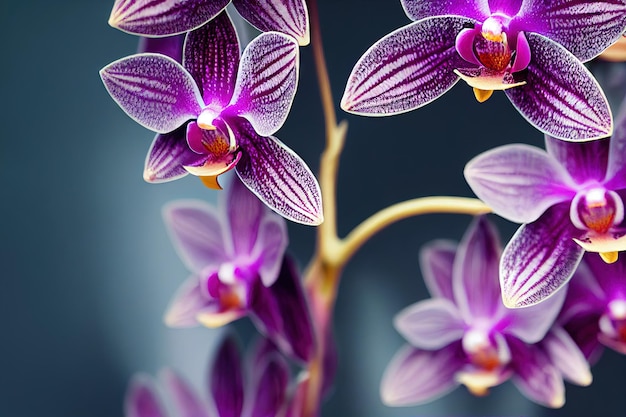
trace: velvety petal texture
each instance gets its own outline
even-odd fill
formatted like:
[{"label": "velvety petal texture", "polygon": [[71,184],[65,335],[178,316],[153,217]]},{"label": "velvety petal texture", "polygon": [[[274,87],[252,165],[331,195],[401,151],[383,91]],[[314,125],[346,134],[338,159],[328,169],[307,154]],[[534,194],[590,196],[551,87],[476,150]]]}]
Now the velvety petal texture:
[{"label": "velvety petal texture", "polygon": [[241,16],[258,29],[264,32],[271,31],[278,31],[289,35],[295,38],[301,46],[309,45],[310,40],[308,12],[304,0],[233,0],[233,3]]},{"label": "velvety petal texture", "polygon": [[490,15],[489,0],[471,0],[467,1],[451,0],[401,0],[401,3],[408,17],[415,21],[433,16],[452,15],[466,16],[479,21],[482,21]]},{"label": "velvety petal texture", "polygon": [[164,36],[187,32],[200,26],[213,18],[225,8],[230,0],[116,0],[109,19],[109,25],[129,33],[148,36]]},{"label": "velvety petal texture", "polygon": [[501,216],[514,222],[521,223],[531,222],[535,220],[550,207],[562,201],[570,201],[576,193],[576,186],[564,168],[553,158],[544,151],[532,146],[521,144],[513,144],[499,147],[483,153],[472,159],[466,166],[464,172],[465,178],[475,194]]},{"label": "velvety petal texture", "polygon": [[206,158],[194,152],[187,146],[187,142],[185,137],[186,129],[185,125],[180,128],[170,133],[156,135],[150,147],[145,161],[143,177],[146,182],[155,183],[159,183],[171,181],[186,176],[189,172],[183,167],[189,165],[197,165],[203,163]]},{"label": "velvety petal texture", "polygon": [[613,139],[606,138],[598,140],[583,142],[569,142],[546,136],[545,143],[548,154],[558,161],[559,165],[565,168],[571,177],[576,183],[581,185],[589,181],[594,180],[599,183],[604,180],[606,173],[607,162],[609,155],[609,144]]},{"label": "velvety petal texture", "polygon": [[550,39],[534,33],[526,33],[533,57],[525,75],[526,85],[506,90],[506,94],[517,109],[531,124],[543,132],[559,139],[576,141],[597,139],[611,135],[613,130],[613,121],[606,97],[595,79],[579,60],[563,47]]},{"label": "velvety petal texture", "polygon": [[456,35],[469,23],[467,18],[445,16],[423,19],[395,31],[375,43],[358,61],[351,73],[340,106],[348,112],[364,115],[388,115],[401,113],[416,109],[436,99],[448,90],[458,81],[458,77],[452,70],[469,65],[459,55],[455,48]]},{"label": "velvety petal texture", "polygon": [[197,117],[203,106],[203,102],[195,82],[189,73],[178,63],[172,59],[163,55],[146,53],[133,55],[113,62],[102,69],[100,75],[105,86],[110,95],[127,114],[144,127],[159,133],[167,133],[174,130],[190,119]]}]

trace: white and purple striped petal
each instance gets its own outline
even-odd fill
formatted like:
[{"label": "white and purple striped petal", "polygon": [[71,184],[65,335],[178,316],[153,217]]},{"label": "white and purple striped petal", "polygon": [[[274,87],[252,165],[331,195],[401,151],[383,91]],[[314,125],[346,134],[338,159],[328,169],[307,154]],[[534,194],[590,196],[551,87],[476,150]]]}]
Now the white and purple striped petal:
[{"label": "white and purple striped petal", "polygon": [[182,126],[174,131],[169,133],[156,135],[151,145],[145,160],[143,177],[146,182],[153,183],[161,183],[170,181],[181,178],[189,173],[183,166],[190,165],[194,166],[199,164],[206,159],[206,155],[200,155],[192,151],[188,146],[185,136],[186,130],[186,126]]},{"label": "white and purple striped petal", "polygon": [[235,88],[235,82],[239,65],[240,51],[239,41],[233,24],[227,12],[222,12],[217,17],[207,24],[189,33],[186,38],[184,47],[183,66],[192,75],[198,86],[206,106],[221,109],[227,106],[231,99]]},{"label": "white and purple striped petal", "polygon": [[454,302],[452,284],[452,274],[453,264],[457,249],[457,245],[453,242],[440,240],[426,245],[420,250],[419,261],[424,281],[432,297],[437,298],[444,298]]},{"label": "white and purple striped petal", "polygon": [[612,134],[613,126],[612,116],[605,96],[599,85],[591,74],[577,58],[563,47],[550,39],[534,33],[527,33],[526,36],[532,52],[532,58],[525,75],[526,85],[504,91],[518,111],[534,126],[543,132],[559,139],[575,141],[590,140],[606,137]]},{"label": "white and purple striped petal", "polygon": [[438,98],[452,87],[460,79],[453,71],[457,68],[469,66],[467,62],[460,57],[455,47],[456,37],[466,24],[474,23],[470,19],[450,16],[423,19],[399,29],[386,36],[373,45],[359,60],[353,69],[348,81],[340,106],[348,112],[364,115],[386,115],[397,114],[416,109]]},{"label": "white and purple striped petal", "polygon": [[440,398],[454,389],[459,385],[455,378],[455,374],[464,366],[464,359],[461,352],[460,343],[454,343],[444,348],[434,351],[420,350],[407,345],[397,352],[385,370],[381,383],[380,392],[383,403],[390,406],[406,406],[422,404]]},{"label": "white and purple striped petal", "polygon": [[535,222],[523,225],[517,231],[506,246],[502,255],[500,266],[500,279],[504,304],[510,308],[524,307],[536,304],[552,295],[567,283],[581,260],[584,250],[571,239],[582,233],[572,225],[568,214],[569,208],[567,204],[560,204],[549,209]]},{"label": "white and purple striped petal", "polygon": [[186,121],[197,117],[202,109],[203,103],[199,90],[191,75],[176,61],[163,55],[147,53],[133,55],[113,62],[102,69],[100,75],[107,90],[111,96],[128,115],[143,126],[158,133],[168,133],[179,127]]},{"label": "white and purple striped petal", "polygon": [[281,32],[289,35],[295,38],[301,46],[309,45],[310,40],[308,12],[304,0],[233,0],[233,4],[242,17],[262,32],[275,31]]},{"label": "white and purple striped petal", "polygon": [[483,153],[472,159],[466,166],[464,172],[465,178],[476,195],[493,209],[495,213],[513,222],[522,223],[534,221],[551,206],[562,201],[569,201],[575,196],[575,185],[564,168],[544,151],[528,145],[520,144],[512,144],[499,147]]},{"label": "white and purple striped petal", "polygon": [[156,392],[156,390],[151,380],[147,375],[140,374],[134,376],[126,392],[125,403],[124,405],[125,417],[167,417],[162,404]]},{"label": "white and purple striped petal", "polygon": [[579,59],[584,62],[592,59],[617,40],[626,28],[626,0],[525,0],[521,9],[511,24],[512,27],[531,32],[538,33],[562,45]]},{"label": "white and purple striped petal", "polygon": [[244,392],[243,373],[239,351],[236,341],[231,337],[227,337],[221,344],[213,361],[208,377],[210,389],[219,417],[241,417],[243,406]]},{"label": "white and purple striped petal", "polygon": [[240,146],[244,149],[244,154],[236,167],[236,171],[243,183],[268,206],[286,219],[300,223],[311,225],[319,225],[323,220],[321,193],[317,180],[303,160],[290,149],[277,139],[273,137],[262,137],[255,134],[251,126],[246,123],[241,125],[239,131]]},{"label": "white and purple striped petal", "polygon": [[299,51],[298,45],[292,37],[275,32],[261,34],[247,46],[242,55],[240,67],[236,82],[235,91],[229,107],[225,109],[223,115],[229,114],[246,118],[260,136],[268,136],[276,132],[285,122],[295,96],[298,81]]},{"label": "white and purple striped petal", "polygon": [[230,0],[116,0],[113,7],[109,20],[111,26],[132,34],[159,37],[187,32],[200,26],[212,19],[227,6]]},{"label": "white and purple striped petal", "polygon": [[415,21],[434,16],[453,15],[462,16],[466,16],[479,21],[486,19],[490,14],[489,0],[454,0],[450,1],[434,0],[401,0],[402,6],[408,17]]},{"label": "white and purple striped petal", "polygon": [[565,168],[577,184],[583,184],[588,181],[594,180],[598,182],[602,182],[606,176],[607,163],[609,156],[609,138],[605,138],[598,140],[582,142],[572,142],[559,140],[546,135],[545,142],[547,152],[558,161],[561,166]]}]

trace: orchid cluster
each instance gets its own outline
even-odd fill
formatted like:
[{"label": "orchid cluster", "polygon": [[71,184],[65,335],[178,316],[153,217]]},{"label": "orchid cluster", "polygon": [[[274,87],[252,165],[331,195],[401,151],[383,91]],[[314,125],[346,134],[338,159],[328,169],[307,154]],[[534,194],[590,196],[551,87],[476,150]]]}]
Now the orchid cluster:
[{"label": "orchid cluster", "polygon": [[[455,197],[425,197],[397,204],[371,216],[344,238],[337,237],[335,191],[338,164],[348,124],[337,121],[324,58],[316,0],[232,0],[235,12],[261,32],[243,48],[225,0],[115,0],[109,24],[141,38],[139,52],[106,65],[100,73],[104,86],[121,109],[137,122],[156,133],[145,162],[144,179],[151,183],[167,182],[192,174],[209,188],[222,189],[217,177],[234,170],[215,207],[201,201],[174,201],[164,208],[164,219],[177,252],[190,272],[165,313],[166,325],[221,327],[247,315],[263,337],[247,361],[250,383],[244,383],[244,370],[234,338],[225,338],[208,373],[210,400],[206,402],[174,371],[163,371],[162,380],[180,416],[318,416],[335,374],[337,359],[332,330],[333,309],[343,268],[358,248],[386,225],[410,216],[442,212],[476,215],[460,243],[438,240],[421,249],[421,271],[432,299],[420,301],[398,313],[393,325],[408,342],[391,361],[381,381],[381,401],[390,406],[418,405],[439,398],[461,384],[478,397],[510,379],[529,400],[550,408],[565,404],[565,381],[584,386],[592,383],[591,367],[605,346],[626,355],[626,257],[619,253],[626,250],[626,104],[613,113],[602,89],[585,64],[619,41],[626,30],[626,0],[400,0],[401,6],[413,22],[383,37],[361,56],[349,76],[340,105],[346,112],[364,116],[390,116],[415,110],[439,98],[461,79],[471,87],[478,103],[488,100],[495,90],[502,90],[521,115],[545,136],[545,150],[524,144],[505,144],[474,157],[464,168],[465,179],[479,200]],[[312,43],[328,132],[318,180],[303,160],[275,136],[287,118],[298,89],[300,48]],[[150,377],[135,377],[127,393],[126,416],[133,417],[168,416]],[[286,220],[317,227],[317,249],[304,273],[288,250]],[[522,225],[503,247],[487,212]],[[624,49],[611,52],[611,60],[626,60]]]}]

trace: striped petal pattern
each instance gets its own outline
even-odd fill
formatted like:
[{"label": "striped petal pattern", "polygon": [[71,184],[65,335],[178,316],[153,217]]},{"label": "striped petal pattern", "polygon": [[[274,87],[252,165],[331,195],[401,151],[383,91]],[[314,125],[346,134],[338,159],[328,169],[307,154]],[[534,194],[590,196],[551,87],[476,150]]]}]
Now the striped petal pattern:
[{"label": "striped petal pattern", "polygon": [[231,113],[246,118],[252,125],[257,133],[262,136],[268,136],[276,132],[283,124],[287,117],[295,95],[298,80],[299,50],[297,43],[289,36],[274,32],[262,34],[252,41],[244,51],[242,57],[234,94],[230,107],[224,110],[223,114]]},{"label": "striped petal pattern", "polygon": [[163,134],[157,134],[154,139],[149,150],[145,161],[143,177],[146,182],[153,183],[161,183],[171,181],[186,176],[189,172],[183,167],[186,165],[196,165],[202,162],[207,157],[204,155],[200,155],[194,152],[187,146],[187,142],[185,138],[186,127],[182,126],[171,133]]},{"label": "striped petal pattern", "polygon": [[364,115],[387,115],[403,113],[420,107],[438,98],[453,86],[460,79],[452,70],[469,65],[459,55],[455,48],[456,36],[464,28],[464,24],[473,23],[469,18],[446,16],[423,19],[395,31],[375,43],[358,61],[351,73],[340,106],[348,112]]},{"label": "striped petal pattern", "polygon": [[173,131],[189,119],[196,118],[202,109],[203,102],[195,82],[191,76],[179,63],[168,57],[158,54],[147,53],[132,55],[115,61],[102,69],[100,75],[105,86],[110,95],[129,116],[143,126],[158,133],[167,133]]},{"label": "striped petal pattern", "polygon": [[504,91],[518,111],[534,126],[542,132],[559,139],[574,141],[598,139],[611,135],[613,128],[613,121],[606,97],[595,79],[579,60],[564,48],[546,37],[533,33],[526,34],[532,53],[532,57],[526,77],[527,84]]},{"label": "striped petal pattern", "polygon": [[293,36],[298,42],[302,46],[308,45],[310,41],[309,22],[307,9],[304,0],[233,0],[233,3],[241,16],[258,29],[263,32],[272,31],[278,31]]},{"label": "striped petal pattern", "polygon": [[183,33],[195,29],[212,19],[227,6],[230,0],[116,0],[113,7],[109,20],[111,26],[132,34],[158,37]]}]

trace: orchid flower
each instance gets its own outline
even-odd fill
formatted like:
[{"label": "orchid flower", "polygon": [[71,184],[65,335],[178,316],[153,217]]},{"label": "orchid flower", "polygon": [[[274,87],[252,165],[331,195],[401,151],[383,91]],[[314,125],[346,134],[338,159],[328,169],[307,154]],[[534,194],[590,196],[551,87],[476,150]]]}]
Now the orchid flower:
[{"label": "orchid flower", "polygon": [[267,209],[235,178],[221,202],[219,209],[198,201],[184,201],[171,203],[164,210],[165,221],[179,255],[192,274],[182,285],[175,296],[165,316],[165,323],[174,327],[187,327],[202,324],[209,327],[221,326],[249,314],[258,328],[286,354],[303,361],[307,361],[313,350],[313,331],[301,282],[292,259],[284,257],[287,241],[286,225],[283,219]]},{"label": "orchid flower", "polygon": [[216,176],[234,168],[241,179],[262,201],[287,219],[305,224],[318,225],[323,221],[319,184],[304,161],[272,135],[281,127],[288,115],[296,90],[298,75],[298,46],[290,37],[275,32],[263,33],[248,45],[239,60],[239,44],[234,27],[227,14],[223,13],[208,24],[187,34],[182,65],[164,54],[141,53],[115,61],[101,70],[101,77],[111,96],[128,115],[143,126],[159,133],[150,149],[144,174],[146,181],[159,182],[179,178],[188,172],[203,177],[208,186],[218,187]]},{"label": "orchid flower", "polygon": [[586,255],[570,283],[566,300],[558,320],[576,342],[586,356],[594,360],[600,356],[604,346],[608,347],[622,354],[626,354],[626,257],[622,257],[616,262],[608,265],[596,256]]},{"label": "orchid flower", "polygon": [[416,109],[440,97],[461,78],[472,87],[479,102],[488,99],[494,90],[503,90],[516,109],[536,128],[557,138],[569,140],[587,140],[609,136],[613,128],[611,114],[603,92],[597,82],[582,63],[593,58],[619,38],[626,27],[626,0],[585,1],[581,0],[449,0],[401,0],[407,14],[414,22],[391,33],[374,44],[358,61],[349,78],[341,104],[343,109],[352,113],[371,116],[393,115]]},{"label": "orchid flower", "polygon": [[[289,368],[284,359],[275,351],[262,347],[252,352],[249,371],[250,383],[246,384],[245,371],[236,342],[231,338],[226,338],[221,344],[207,374],[207,391],[211,396],[205,399],[199,396],[183,377],[173,370],[166,369],[161,372],[160,380],[177,412],[172,416],[181,417],[262,417],[275,416],[288,405]],[[152,378],[140,374],[133,378],[126,393],[125,408],[125,417],[167,417],[168,414]]]},{"label": "orchid flower", "polygon": [[[132,34],[155,37],[160,37],[184,33],[199,28],[217,16],[224,10],[231,0],[116,0],[113,7],[109,20],[111,26]],[[233,4],[241,16],[262,32],[273,31],[282,32],[296,39],[301,46],[307,45],[310,41],[309,24],[307,8],[304,0],[233,0]]]},{"label": "orchid flower", "polygon": [[[588,385],[591,380],[588,366],[578,348],[564,331],[557,330],[544,339],[561,307],[565,294],[561,294],[540,305],[522,310],[509,310],[502,304],[498,282],[498,261],[501,249],[495,228],[484,217],[476,218],[457,249],[453,243],[438,241],[428,246],[420,253],[420,262],[426,284],[433,298],[409,306],[397,315],[394,322],[396,328],[410,343],[398,352],[387,367],[381,386],[381,395],[386,404],[396,406],[416,405],[441,397],[462,383],[475,395],[486,395],[489,389],[511,378],[523,394],[537,403],[551,407],[561,407],[564,402],[563,374],[580,385]],[[563,361],[552,361],[555,352],[562,356]]]},{"label": "orchid flower", "polygon": [[481,154],[469,162],[465,169],[465,176],[474,193],[494,210],[496,214],[517,223],[523,223],[505,248],[500,267],[500,276],[504,303],[510,307],[521,307],[538,303],[553,294],[569,280],[582,258],[584,251],[598,252],[606,262],[615,262],[619,251],[626,250],[626,225],[624,221],[624,201],[626,189],[626,106],[618,117],[615,134],[609,139],[579,143],[565,142],[546,136],[546,151],[531,146],[519,144],[506,145]]}]

